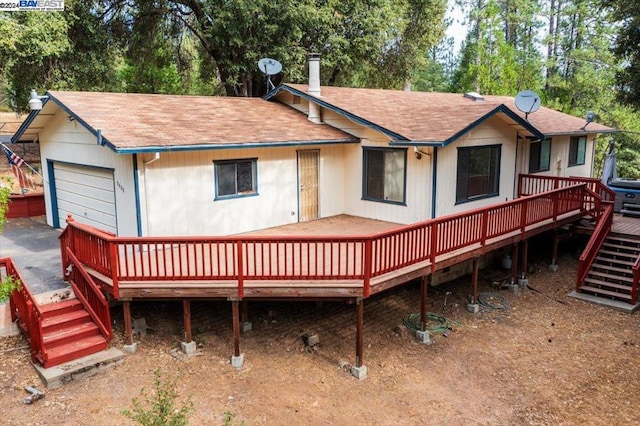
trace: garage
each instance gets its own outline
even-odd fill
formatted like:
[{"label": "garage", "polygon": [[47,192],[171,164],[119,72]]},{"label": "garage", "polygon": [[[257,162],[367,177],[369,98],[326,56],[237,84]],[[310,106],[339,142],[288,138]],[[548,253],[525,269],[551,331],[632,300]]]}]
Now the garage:
[{"label": "garage", "polygon": [[57,226],[62,227],[66,226],[66,218],[69,213],[78,221],[110,232],[117,233],[116,209],[115,200],[113,170],[66,163],[53,162],[53,169],[55,196],[52,205],[54,216],[58,221]]}]

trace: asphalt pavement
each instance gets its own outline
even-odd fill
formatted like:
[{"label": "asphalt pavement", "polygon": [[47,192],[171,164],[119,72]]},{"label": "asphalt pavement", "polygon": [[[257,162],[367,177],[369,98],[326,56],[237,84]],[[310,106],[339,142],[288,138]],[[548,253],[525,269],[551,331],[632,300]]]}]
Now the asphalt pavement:
[{"label": "asphalt pavement", "polygon": [[27,218],[7,219],[0,235],[0,257],[10,257],[33,294],[38,294],[69,287],[63,280],[59,243],[59,237],[61,230],[48,226],[44,216],[39,217]]}]

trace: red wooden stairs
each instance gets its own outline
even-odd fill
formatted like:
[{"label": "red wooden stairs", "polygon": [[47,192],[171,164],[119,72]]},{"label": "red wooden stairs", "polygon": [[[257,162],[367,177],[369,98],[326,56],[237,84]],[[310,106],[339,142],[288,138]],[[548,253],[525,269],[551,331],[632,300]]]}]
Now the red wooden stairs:
[{"label": "red wooden stairs", "polygon": [[45,368],[51,367],[89,355],[107,349],[109,343],[82,304],[78,299],[73,299],[41,305],[42,340],[43,344],[42,351],[37,356]]},{"label": "red wooden stairs", "polygon": [[579,291],[600,297],[613,299],[635,304],[636,300],[634,281],[634,270],[640,256],[640,240],[631,239],[612,235],[608,235],[604,241],[588,272],[581,285],[578,287]]}]

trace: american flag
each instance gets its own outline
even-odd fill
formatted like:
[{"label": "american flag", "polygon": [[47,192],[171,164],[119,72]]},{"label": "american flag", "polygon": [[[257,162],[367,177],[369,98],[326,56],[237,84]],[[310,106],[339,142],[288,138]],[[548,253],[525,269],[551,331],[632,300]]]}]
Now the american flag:
[{"label": "american flag", "polygon": [[5,146],[2,146],[2,148],[9,164],[13,166],[19,167],[23,165],[25,162],[22,158],[13,152]]},{"label": "american flag", "polygon": [[22,165],[26,164],[23,158],[13,152],[8,148],[2,144],[2,149],[12,170],[13,173],[18,181],[20,187],[23,192],[25,187],[33,188],[33,183],[29,176],[25,174],[21,168]]}]

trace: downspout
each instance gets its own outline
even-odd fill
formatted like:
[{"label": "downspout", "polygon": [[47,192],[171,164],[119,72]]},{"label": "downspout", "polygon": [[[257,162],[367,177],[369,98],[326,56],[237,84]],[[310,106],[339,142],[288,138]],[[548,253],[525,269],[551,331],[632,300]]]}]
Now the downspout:
[{"label": "downspout", "polygon": [[160,152],[155,152],[153,158],[149,160],[143,162],[144,180],[145,214],[147,235],[150,237],[151,233],[149,221],[148,192],[147,178],[146,174],[147,172],[147,167],[151,164],[159,160],[160,158]]},{"label": "downspout", "polygon": [[133,165],[134,191],[135,202],[136,214],[136,219],[137,233],[138,237],[142,237],[142,224],[140,200],[139,180],[137,158],[137,154],[134,153],[132,156]]},{"label": "downspout", "polygon": [[515,157],[514,174],[514,178],[512,195],[512,199],[516,199],[517,197],[517,185],[519,180],[518,177],[518,165],[520,161],[518,154],[519,152],[519,146],[521,138],[520,138],[518,134],[516,132],[516,148]]},{"label": "downspout", "polygon": [[437,167],[438,147],[434,145],[433,149],[432,162],[432,200],[431,217],[432,219],[436,217],[436,198],[437,186]]}]

